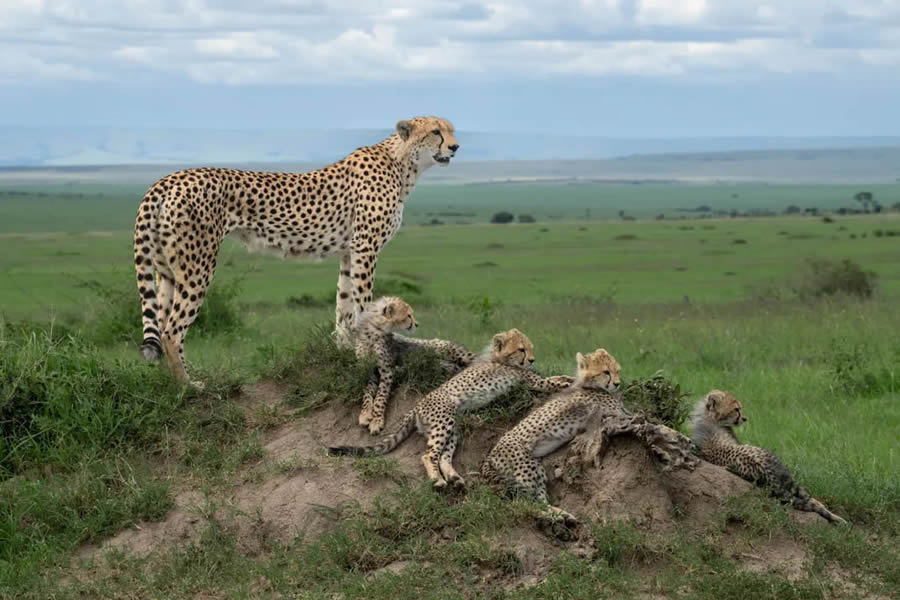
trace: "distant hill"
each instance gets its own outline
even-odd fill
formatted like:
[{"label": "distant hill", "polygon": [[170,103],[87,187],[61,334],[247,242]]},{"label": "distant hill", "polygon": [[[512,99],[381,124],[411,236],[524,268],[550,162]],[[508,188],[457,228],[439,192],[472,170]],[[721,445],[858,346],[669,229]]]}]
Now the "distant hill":
[{"label": "distant hill", "polygon": [[[562,183],[597,182],[621,183],[646,182],[710,183],[721,182],[793,183],[900,183],[900,145],[893,147],[744,151],[641,154],[611,158],[586,160],[460,160],[446,168],[434,167],[423,177],[422,184],[512,183],[525,182]],[[189,160],[183,159],[157,163],[61,166],[47,165],[17,166],[0,166],[0,184],[57,183],[112,183],[148,185],[160,177],[177,169],[193,166],[229,166],[254,170],[310,171],[331,161],[274,161],[256,162],[217,160]],[[101,160],[108,155],[95,153],[82,155]]]},{"label": "distant hill", "polygon": [[[0,166],[161,165],[280,163],[328,163],[345,155],[354,148],[378,141],[391,133],[390,129],[369,129],[317,131],[192,130],[0,127]],[[900,147],[900,137],[786,137],[782,138],[750,137],[626,139],[542,134],[469,132],[463,128],[457,133],[462,147],[460,161],[523,161],[599,160],[621,157],[641,161],[670,162],[671,158],[651,159],[633,155],[683,155],[682,163],[704,162],[699,155],[717,153],[712,162],[729,160],[720,153],[761,152],[802,149],[811,151],[840,149]],[[730,159],[742,162],[767,160],[760,156],[736,155]]]}]

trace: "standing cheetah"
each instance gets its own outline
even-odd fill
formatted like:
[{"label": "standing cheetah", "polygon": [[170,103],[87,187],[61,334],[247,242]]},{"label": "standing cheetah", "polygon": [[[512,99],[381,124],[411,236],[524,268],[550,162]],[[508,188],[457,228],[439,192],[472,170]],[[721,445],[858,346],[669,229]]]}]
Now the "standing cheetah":
[{"label": "standing cheetah", "polygon": [[847,523],[844,519],[828,510],[821,502],[811,497],[806,490],[797,484],[789,471],[775,454],[763,448],[739,443],[733,428],[747,421],[740,402],[730,393],[719,390],[712,390],[697,404],[692,415],[692,441],[700,450],[702,458],[709,462],[723,467],[738,476],[760,487],[768,488],[775,497],[801,511],[815,512],[832,523]]},{"label": "standing cheetah", "polygon": [[[543,516],[563,520],[569,525],[577,523],[575,517],[560,508],[549,506],[549,498],[546,486],[547,478],[541,459],[586,431],[589,421],[596,417],[600,422],[599,434],[601,447],[608,436],[629,433],[637,436],[655,453],[660,456],[668,467],[672,465],[692,467],[696,460],[690,458],[686,448],[689,444],[687,439],[666,427],[649,423],[639,416],[632,416],[625,409],[619,397],[620,379],[620,365],[606,350],[601,348],[586,356],[576,353],[577,375],[571,387],[555,395],[544,404],[534,410],[500,438],[481,464],[481,476],[485,482],[501,485],[510,496],[523,496],[547,505]],[[583,439],[579,439],[580,446],[591,446]]]},{"label": "standing cheetah", "polygon": [[217,168],[196,168],[173,173],[152,184],[141,202],[135,224],[134,261],[142,308],[143,330],[142,354],[150,361],[165,353],[169,368],[179,381],[188,381],[182,349],[187,330],[196,317],[214,274],[219,247],[226,235],[233,234],[252,250],[268,250],[286,258],[340,257],[336,304],[336,333],[341,344],[349,344],[349,331],[365,304],[371,301],[377,256],[401,226],[404,203],[422,172],[434,165],[447,165],[458,149],[451,122],[435,117],[419,117],[397,122],[396,133],[375,145],[359,148],[344,159],[311,173],[254,172]]},{"label": "standing cheetah", "polygon": [[373,435],[382,432],[386,405],[392,391],[393,373],[397,356],[420,349],[430,349],[442,356],[448,370],[457,370],[468,365],[475,359],[475,355],[459,344],[447,340],[433,339],[427,340],[412,338],[401,335],[397,331],[414,332],[417,326],[412,307],[399,297],[383,297],[366,305],[352,331],[356,356],[361,359],[372,355],[376,361],[376,367],[365,390],[359,420],[360,426],[367,426]]},{"label": "standing cheetah", "polygon": [[516,328],[494,335],[490,348],[476,362],[428,394],[410,411],[403,417],[396,431],[374,446],[364,447],[329,447],[329,454],[359,456],[388,453],[396,448],[416,430],[427,437],[428,452],[421,458],[427,473],[436,488],[443,488],[449,483],[461,486],[465,484],[463,478],[455,471],[452,462],[458,440],[456,418],[458,413],[485,406],[509,390],[516,384],[522,382],[532,389],[543,391],[557,391],[571,385],[572,379],[568,377],[543,378],[529,370],[534,361],[533,346],[529,339]]}]

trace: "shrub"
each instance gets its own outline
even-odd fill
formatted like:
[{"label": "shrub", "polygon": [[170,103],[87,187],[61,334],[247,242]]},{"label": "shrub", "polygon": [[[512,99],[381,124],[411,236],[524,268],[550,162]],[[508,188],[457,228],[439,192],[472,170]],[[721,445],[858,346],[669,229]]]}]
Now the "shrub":
[{"label": "shrub", "polygon": [[19,472],[35,461],[52,464],[75,464],[91,450],[106,448],[123,443],[152,440],[165,426],[182,399],[170,377],[160,369],[101,362],[97,351],[81,338],[67,337],[61,338],[47,330],[31,330],[20,326],[0,324],[0,478]]},{"label": "shrub", "polygon": [[633,234],[621,234],[612,238],[615,240],[621,241],[625,241],[636,240],[637,236]]},{"label": "shrub", "polygon": [[687,417],[690,410],[689,404],[683,401],[687,394],[682,393],[679,384],[671,382],[663,375],[661,370],[646,379],[636,379],[625,385],[623,389],[623,401],[628,408],[642,412],[653,421],[675,428]]},{"label": "shrub", "polygon": [[848,259],[837,262],[821,259],[808,261],[808,272],[798,291],[801,296],[813,296],[818,297],[844,294],[864,299],[872,297],[876,288],[877,274],[871,271],[864,271],[860,265]]},{"label": "shrub", "polygon": [[883,366],[875,367],[865,348],[858,345],[849,345],[839,342],[834,344],[827,356],[832,368],[834,387],[841,393],[866,397],[874,397],[894,393],[898,389],[897,371],[900,366],[900,348],[894,352],[893,360],[894,368]]},{"label": "shrub", "polygon": [[743,245],[748,244],[747,240],[739,238],[735,239],[734,239],[732,243],[736,245]]},{"label": "shrub", "polygon": [[536,220],[532,215],[528,214],[519,214],[518,219],[519,223],[534,223],[537,221]]},{"label": "shrub", "polygon": [[[111,285],[88,279],[79,284],[93,292],[94,298],[90,305],[89,315],[84,324],[84,338],[97,345],[106,345],[118,342],[130,342],[138,345],[142,340],[141,307],[136,288],[130,281],[128,285]],[[190,328],[191,336],[211,336],[239,331],[243,326],[243,319],[237,300],[242,287],[242,279],[236,278],[231,280],[213,283],[210,287],[205,300]]]},{"label": "shrub", "polygon": [[512,222],[516,218],[513,214],[505,211],[501,211],[493,215],[490,221],[492,223],[499,224],[503,224]]}]

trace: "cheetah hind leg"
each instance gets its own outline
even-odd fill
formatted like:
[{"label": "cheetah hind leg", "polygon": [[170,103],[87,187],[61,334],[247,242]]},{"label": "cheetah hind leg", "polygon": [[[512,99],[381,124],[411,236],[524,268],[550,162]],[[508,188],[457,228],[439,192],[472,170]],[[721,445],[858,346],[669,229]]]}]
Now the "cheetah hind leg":
[{"label": "cheetah hind leg", "polygon": [[434,488],[439,489],[446,487],[447,482],[442,475],[439,467],[440,461],[439,443],[435,440],[429,438],[428,443],[429,450],[423,455],[421,459],[425,468],[427,475],[432,482]]},{"label": "cheetah hind leg", "polygon": [[460,488],[465,487],[466,483],[454,468],[452,462],[455,452],[457,444],[458,435],[454,432],[446,444],[444,449],[440,456],[439,463],[439,469],[446,482]]}]

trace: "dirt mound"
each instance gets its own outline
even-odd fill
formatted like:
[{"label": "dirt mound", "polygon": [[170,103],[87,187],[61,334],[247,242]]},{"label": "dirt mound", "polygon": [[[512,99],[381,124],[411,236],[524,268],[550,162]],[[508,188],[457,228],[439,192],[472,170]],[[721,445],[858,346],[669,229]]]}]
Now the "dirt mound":
[{"label": "dirt mound", "polygon": [[[268,540],[287,541],[301,534],[308,540],[333,527],[347,508],[366,510],[380,493],[396,487],[402,478],[424,478],[421,457],[426,449],[423,437],[415,435],[392,453],[377,472],[366,472],[365,462],[350,458],[338,459],[326,456],[325,447],[336,444],[368,445],[375,439],[357,424],[359,406],[351,403],[332,402],[320,410],[275,429],[268,435],[262,460],[241,474],[240,481],[207,497],[195,489],[179,494],[167,519],[158,523],[146,523],[122,532],[102,543],[99,549],[116,548],[141,555],[195,541],[210,519],[236,533],[246,552],[258,552]],[[635,439],[624,436],[613,438],[600,466],[588,468],[573,486],[553,475],[562,471],[567,451],[565,446],[545,459],[553,502],[585,520],[625,520],[659,529],[673,525],[676,517],[699,524],[708,520],[728,497],[749,491],[752,486],[723,469],[702,461],[696,469],[662,472],[658,461]],[[462,475],[472,482],[483,457],[509,425],[485,425],[465,433],[455,462]],[[277,406],[282,396],[272,384],[261,384],[246,391],[248,410],[257,410],[260,404]],[[417,397],[401,388],[390,405],[388,430],[412,407]],[[801,521],[817,521],[817,514],[795,513]],[[535,547],[532,533],[510,532],[528,538]],[[550,552],[550,546],[542,544],[543,552]]]}]

